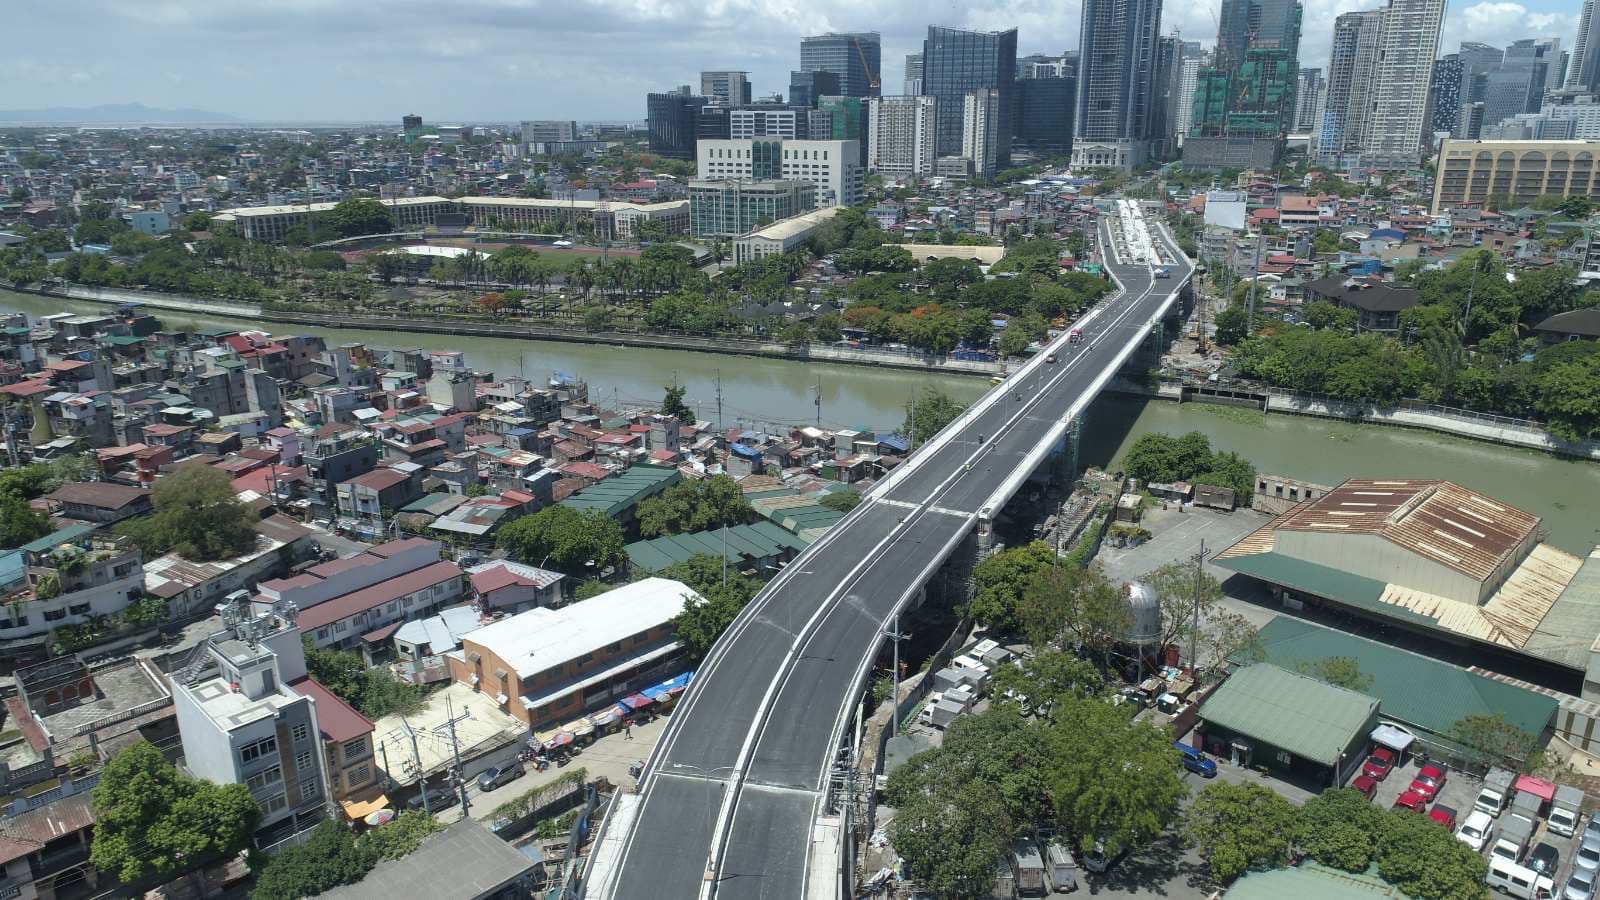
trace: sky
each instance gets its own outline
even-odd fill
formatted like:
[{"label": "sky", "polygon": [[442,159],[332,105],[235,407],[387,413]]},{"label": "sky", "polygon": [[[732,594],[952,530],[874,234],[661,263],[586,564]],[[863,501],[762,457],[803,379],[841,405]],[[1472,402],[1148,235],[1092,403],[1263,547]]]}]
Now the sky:
[{"label": "sky", "polygon": [[[412,111],[435,123],[537,119],[642,120],[646,93],[697,82],[700,70],[748,70],[755,94],[787,93],[788,72],[798,67],[800,37],[828,31],[879,31],[883,37],[883,93],[901,93],[905,54],[919,50],[928,24],[985,29],[1019,28],[1019,54],[1058,53],[1078,46],[1080,0],[804,0],[130,0],[18,0],[6,16],[7,52],[0,60],[0,109],[90,106],[113,103],[210,110],[253,121],[304,122],[390,121]],[[1457,0],[1448,8],[1439,52],[1452,52],[1463,39],[1501,46],[1518,38],[1558,36],[1570,50],[1581,0]],[[1341,12],[1379,7],[1381,0],[1305,0],[1301,65],[1325,67],[1333,20]],[[1161,31],[1214,44],[1217,0],[1166,0]]]}]

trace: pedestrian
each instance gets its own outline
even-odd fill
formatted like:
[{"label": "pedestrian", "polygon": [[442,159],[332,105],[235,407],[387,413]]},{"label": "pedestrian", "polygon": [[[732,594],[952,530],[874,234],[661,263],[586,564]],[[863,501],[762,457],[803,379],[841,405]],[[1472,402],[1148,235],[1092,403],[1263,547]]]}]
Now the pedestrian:
[{"label": "pedestrian", "polygon": [[625,722],[624,729],[625,736],[625,740],[632,740],[631,727],[631,722]]}]

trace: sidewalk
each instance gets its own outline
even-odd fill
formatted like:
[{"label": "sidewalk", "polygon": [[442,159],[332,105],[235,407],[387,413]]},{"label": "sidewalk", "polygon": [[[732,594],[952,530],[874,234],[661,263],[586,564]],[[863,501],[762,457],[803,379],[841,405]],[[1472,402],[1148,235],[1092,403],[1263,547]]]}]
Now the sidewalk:
[{"label": "sidewalk", "polygon": [[[667,723],[666,717],[658,717],[649,723],[632,729],[632,739],[627,739],[621,731],[598,738],[563,768],[553,764],[544,772],[537,772],[531,762],[526,764],[526,774],[485,794],[480,791],[475,781],[467,786],[467,797],[472,818],[485,823],[492,819],[495,808],[520,796],[530,790],[548,785],[580,767],[585,769],[588,782],[603,777],[621,789],[630,789],[635,785],[628,768],[647,758]],[[439,813],[440,822],[453,823],[461,818],[461,807],[457,805]]]}]

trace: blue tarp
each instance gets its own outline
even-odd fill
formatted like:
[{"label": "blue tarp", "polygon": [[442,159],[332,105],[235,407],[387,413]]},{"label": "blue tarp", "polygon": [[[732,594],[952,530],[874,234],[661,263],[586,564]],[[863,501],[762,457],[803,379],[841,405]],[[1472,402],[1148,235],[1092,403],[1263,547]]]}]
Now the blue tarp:
[{"label": "blue tarp", "polygon": [[643,689],[640,693],[658,701],[670,695],[671,692],[685,688],[692,682],[694,671],[678,674],[673,678],[651,687]]}]

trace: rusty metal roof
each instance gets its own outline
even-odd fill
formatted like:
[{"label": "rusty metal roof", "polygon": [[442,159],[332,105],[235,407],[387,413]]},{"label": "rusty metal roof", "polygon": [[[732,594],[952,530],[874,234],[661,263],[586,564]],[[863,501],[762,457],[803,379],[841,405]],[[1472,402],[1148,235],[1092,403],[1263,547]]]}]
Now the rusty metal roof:
[{"label": "rusty metal roof", "polygon": [[1273,523],[1272,528],[1330,533],[1374,533],[1404,548],[1481,581],[1487,581],[1506,557],[1516,551],[1539,525],[1539,518],[1448,481],[1350,479],[1321,497],[1300,505]]}]

